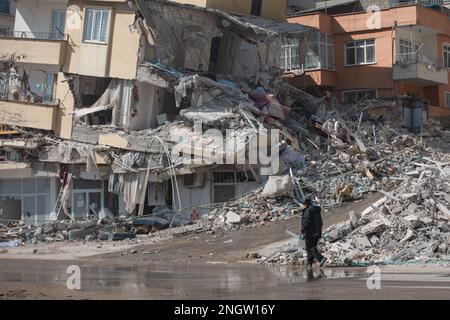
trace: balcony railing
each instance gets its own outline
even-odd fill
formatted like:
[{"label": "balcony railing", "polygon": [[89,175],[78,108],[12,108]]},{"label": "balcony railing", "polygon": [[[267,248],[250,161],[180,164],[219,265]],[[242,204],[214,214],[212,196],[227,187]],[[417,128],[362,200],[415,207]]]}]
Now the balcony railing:
[{"label": "balcony railing", "polygon": [[18,31],[14,31],[0,30],[0,38],[18,38],[27,39],[48,40],[67,40],[67,35],[59,32],[50,32],[52,33],[44,32],[38,32]]},{"label": "balcony railing", "polygon": [[396,55],[396,64],[400,66],[404,66],[406,67],[413,64],[421,64],[425,65],[428,69],[432,68],[436,70],[441,70],[444,66],[443,60],[434,57],[430,57],[422,54],[416,53],[401,53]]},{"label": "balcony railing", "polygon": [[440,6],[444,5],[444,0],[405,0],[390,0],[389,3],[391,7],[405,6],[417,4],[427,7]]},{"label": "balcony railing", "polygon": [[445,4],[446,3],[442,0],[414,0],[410,1],[394,0],[390,0],[388,5],[392,8],[405,6],[416,5],[420,5],[424,7],[436,9],[438,9],[442,12],[448,15],[450,15],[450,9],[444,6]]},{"label": "balcony railing", "polygon": [[400,80],[413,81],[417,84],[419,83],[426,86],[431,86],[444,84],[448,84],[448,73],[446,69],[443,65],[443,61],[440,59],[416,53],[396,54],[396,62],[393,67],[393,80]]}]

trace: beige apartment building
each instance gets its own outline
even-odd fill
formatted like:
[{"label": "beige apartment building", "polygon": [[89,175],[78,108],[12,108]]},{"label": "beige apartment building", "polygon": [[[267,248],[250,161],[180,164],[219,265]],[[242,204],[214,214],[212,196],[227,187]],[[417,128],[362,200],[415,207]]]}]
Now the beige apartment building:
[{"label": "beige apartment building", "polygon": [[[277,51],[286,37],[302,39],[306,29],[300,25],[290,25],[284,21],[285,2],[277,0],[247,1],[181,1],[173,2],[142,0],[133,1],[115,0],[16,0],[14,30],[0,35],[0,56],[15,55],[14,68],[3,62],[0,80],[0,201],[3,207],[11,207],[11,219],[22,219],[30,223],[49,220],[53,213],[59,214],[61,210],[75,219],[85,218],[90,211],[105,208],[116,214],[129,213],[144,204],[145,188],[138,197],[136,190],[146,184],[141,179],[148,179],[148,189],[158,194],[158,201],[146,199],[145,206],[165,205],[176,202],[179,209],[235,198],[256,184],[259,174],[252,168],[229,167],[214,171],[208,167],[199,173],[191,168],[178,169],[176,176],[163,172],[149,176],[141,173],[152,168],[161,168],[165,150],[157,143],[150,143],[152,132],[180,113],[187,93],[173,84],[182,80],[188,94],[192,94],[190,86],[219,87],[198,98],[205,103],[211,100],[226,104],[228,100],[213,97],[220,92],[234,92],[233,85],[225,79],[217,79],[217,73],[257,84],[265,84],[272,74],[279,71]],[[137,163],[143,164],[138,154],[157,153],[144,159],[145,169],[130,169]],[[126,191],[114,192],[117,180]],[[177,184],[177,200],[173,192],[174,184]],[[269,24],[264,17],[273,19]]]}]

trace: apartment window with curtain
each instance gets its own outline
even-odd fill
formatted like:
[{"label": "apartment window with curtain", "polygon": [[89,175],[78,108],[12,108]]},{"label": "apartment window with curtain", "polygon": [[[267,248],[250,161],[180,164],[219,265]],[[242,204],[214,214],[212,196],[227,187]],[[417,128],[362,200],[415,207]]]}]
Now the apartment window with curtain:
[{"label": "apartment window with curtain", "polygon": [[375,39],[369,39],[365,40],[353,41],[346,43],[345,48],[345,64],[348,66],[371,64],[376,62],[375,57]]},{"label": "apartment window with curtain", "polygon": [[105,9],[90,9],[86,9],[85,21],[84,30],[84,41],[88,42],[103,43],[107,43],[108,39],[109,27],[110,11]]},{"label": "apartment window with curtain", "polygon": [[444,44],[443,47],[443,55],[444,65],[446,68],[450,68],[450,44]]}]

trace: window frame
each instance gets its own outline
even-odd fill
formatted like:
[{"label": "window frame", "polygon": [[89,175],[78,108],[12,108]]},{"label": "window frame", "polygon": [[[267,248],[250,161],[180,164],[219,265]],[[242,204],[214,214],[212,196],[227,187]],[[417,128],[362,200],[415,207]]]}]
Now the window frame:
[{"label": "window frame", "polygon": [[[376,48],[376,38],[370,38],[368,39],[364,39],[352,40],[345,43],[344,44],[344,58],[345,66],[348,67],[358,66],[365,65],[370,65],[375,64],[377,63],[376,54],[377,53]],[[369,41],[373,41],[373,45],[367,45],[367,43],[362,46],[363,49],[364,47],[364,61],[366,62],[361,63],[357,63],[357,56],[356,52],[358,47],[354,45],[353,47],[347,48],[347,44],[359,42],[361,41],[365,41],[365,42]],[[347,61],[347,49],[354,49],[355,55],[355,63],[353,64],[348,64]],[[374,50],[374,61],[372,62],[367,62],[367,48],[373,46]]]},{"label": "window frame", "polygon": [[[290,71],[303,69],[302,68],[300,61],[300,42],[295,39],[293,39],[292,43],[287,44],[283,44],[280,48],[279,61],[283,60],[283,65],[280,66],[283,70],[288,72]],[[298,65],[296,65],[292,62],[294,61],[293,57],[294,57],[296,56],[298,61]],[[292,54],[295,53],[295,50],[297,50],[296,54]]]},{"label": "window frame", "polygon": [[[220,186],[227,187],[225,186],[233,187],[235,194],[233,199],[236,199],[238,192],[238,186],[242,184],[251,183],[256,183],[257,178],[250,170],[222,169],[223,170],[218,169],[211,172],[211,189],[212,199],[213,203],[224,203],[222,202],[216,202],[215,191],[215,186]],[[218,182],[214,180],[214,173],[222,174],[226,174],[233,173],[233,181],[225,182]],[[241,174],[247,176],[248,180],[246,181],[240,181],[239,176]]]},{"label": "window frame", "polygon": [[[320,32],[314,32],[314,41],[305,40],[306,44],[306,49],[309,50],[313,45],[317,46],[318,53],[317,57],[318,61],[318,65],[313,67],[308,67],[307,61],[308,57],[307,53],[303,55],[300,50],[301,42],[297,40],[297,43],[289,43],[283,44],[280,48],[279,61],[284,60],[282,65],[279,66],[286,72],[298,70],[307,71],[313,71],[322,70],[335,71],[334,43],[334,39],[332,34]],[[293,62],[293,57],[292,52],[297,49],[297,53],[298,67]],[[324,52],[322,52],[322,48],[326,48]],[[324,60],[322,64],[322,57],[324,57]],[[324,41],[322,41],[322,37],[324,37]]]},{"label": "window frame", "polygon": [[[65,9],[52,9],[50,15],[50,39],[53,40],[64,40],[66,37],[66,20],[67,10]],[[64,22],[63,30],[59,30],[63,33],[61,34],[55,30],[54,32],[53,28],[55,27],[53,18],[55,13],[61,15],[59,18],[63,17],[63,24]]]},{"label": "window frame", "polygon": [[345,94],[352,93],[363,92],[367,92],[374,91],[375,93],[375,98],[373,99],[378,99],[378,90],[376,89],[358,89],[354,90],[346,90],[342,91],[342,102],[345,104],[351,103],[355,103],[359,101],[353,102],[347,102],[345,99]]},{"label": "window frame", "polygon": [[[444,106],[446,109],[450,109],[450,92],[449,91],[445,91],[444,94]],[[446,103],[449,102],[448,104]],[[448,96],[449,98],[447,98]]]},{"label": "window frame", "polygon": [[[84,13],[84,19],[82,39],[83,39],[83,43],[106,45],[109,43],[110,34],[110,30],[112,15],[112,9],[110,8],[102,7],[90,6],[85,8]],[[106,30],[106,41],[98,40],[86,39],[86,33],[88,20],[87,19],[87,14],[89,10],[91,10],[95,12],[108,12],[108,20]],[[95,14],[93,14],[92,24],[91,29],[92,35],[94,31],[94,24],[95,26],[94,20]],[[100,23],[100,27],[102,24],[103,14],[102,13]],[[101,35],[101,31],[100,29],[100,33]]]},{"label": "window frame", "polygon": [[[448,43],[444,42],[442,45],[442,54],[443,64],[445,68],[450,69],[450,43]],[[447,59],[445,58],[445,54],[447,50]],[[447,64],[448,62],[448,66]]]}]

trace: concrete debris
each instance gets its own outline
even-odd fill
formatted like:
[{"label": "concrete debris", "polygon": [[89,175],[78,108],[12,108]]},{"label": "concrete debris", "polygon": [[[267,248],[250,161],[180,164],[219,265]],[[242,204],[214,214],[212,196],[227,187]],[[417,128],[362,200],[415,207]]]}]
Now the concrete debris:
[{"label": "concrete debris", "polygon": [[[450,237],[450,219],[445,209],[450,205],[448,195],[450,191],[450,182],[449,177],[443,174],[436,165],[432,165],[430,161],[423,158],[418,160],[412,165],[405,165],[404,172],[398,176],[403,178],[399,184],[389,192],[391,196],[384,197],[361,212],[361,218],[358,224],[354,224],[356,218],[354,213],[350,213],[350,220],[345,223],[334,225],[325,231],[323,241],[321,241],[319,247],[322,252],[330,258],[330,263],[337,265],[354,265],[387,264],[421,262],[434,262],[446,265],[450,263],[447,257]],[[447,162],[449,159],[449,154],[435,155],[434,161]],[[413,176],[407,175],[405,172],[412,169],[416,169],[418,173]],[[408,193],[417,193],[416,197],[402,197]],[[362,218],[366,219],[366,223],[361,224]]]},{"label": "concrete debris", "polygon": [[226,213],[225,219],[225,223],[228,224],[232,225],[233,224],[239,224],[241,220],[241,216],[232,211],[230,211]]},{"label": "concrete debris", "polygon": [[293,181],[292,183],[291,177],[287,176],[280,176],[282,177],[274,176],[270,176],[263,190],[263,197],[274,198],[281,196],[293,196],[294,186]]}]

